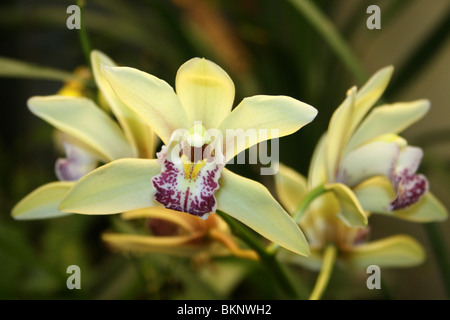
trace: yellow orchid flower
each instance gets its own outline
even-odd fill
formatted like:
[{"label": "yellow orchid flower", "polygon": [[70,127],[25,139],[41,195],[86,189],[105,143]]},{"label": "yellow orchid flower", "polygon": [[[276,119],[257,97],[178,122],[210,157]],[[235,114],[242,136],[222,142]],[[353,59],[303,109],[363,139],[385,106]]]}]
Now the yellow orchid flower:
[{"label": "yellow orchid flower", "polygon": [[[424,176],[416,174],[422,155],[421,149],[408,146],[406,141],[397,134],[425,115],[429,107],[429,101],[421,100],[405,103],[397,103],[378,106],[366,115],[383,93],[391,76],[393,67],[388,67],[376,72],[361,89],[352,88],[348,91],[346,99],[333,114],[327,132],[320,140],[314,151],[307,178],[288,167],[281,164],[275,178],[276,189],[281,203],[294,217],[305,233],[311,248],[311,255],[305,258],[285,251],[280,252],[280,258],[297,263],[326,274],[335,259],[348,266],[367,267],[373,263],[381,267],[400,267],[413,266],[423,262],[425,255],[422,246],[414,239],[405,235],[398,235],[367,243],[369,231],[367,219],[371,213],[379,213],[416,222],[440,221],[447,217],[446,209],[428,190],[428,182]],[[313,291],[312,297],[320,296],[320,289]]]},{"label": "yellow orchid flower", "polygon": [[316,109],[295,99],[284,96],[255,96],[246,98],[232,111],[235,90],[233,82],[224,70],[209,60],[194,57],[179,68],[175,81],[176,93],[170,85],[154,76],[133,68],[103,66],[102,70],[105,78],[119,98],[147,122],[164,143],[157,160],[139,159],[119,159],[97,169],[80,179],[69,192],[58,208],[62,211],[86,214],[115,214],[137,209],[157,210],[161,207],[189,213],[205,219],[212,212],[220,209],[272,241],[294,252],[305,255],[309,253],[308,245],[299,227],[263,185],[233,173],[225,168],[225,164],[242,151],[260,142],[292,134],[314,119],[317,113]]},{"label": "yellow orchid flower", "polygon": [[183,257],[187,257],[191,258],[209,256],[223,256],[231,254],[238,257],[257,260],[258,256],[253,250],[243,249],[239,247],[234,239],[228,226],[217,214],[211,214],[205,221],[187,213],[170,210],[161,207],[161,208],[149,210],[145,209],[140,209],[126,212],[121,215],[122,219],[129,220],[147,219],[147,223],[149,231],[149,235],[105,232],[101,237],[111,249],[127,253],[128,252],[135,253],[158,252]]},{"label": "yellow orchid flower", "polygon": [[[107,83],[100,71],[100,65],[116,66],[114,62],[108,57],[99,51],[93,51],[91,57],[94,76],[98,89],[107,102],[118,123],[108,114],[91,100],[83,96],[84,90],[80,83],[71,82],[66,84],[56,95],[41,97],[33,97],[28,100],[28,106],[31,112],[55,127],[59,134],[58,139],[64,147],[66,158],[58,159],[55,166],[56,175],[60,181],[48,183],[36,189],[20,201],[12,210],[12,216],[16,219],[36,219],[57,217],[69,214],[57,210],[60,202],[76,180],[80,178],[97,167],[99,163],[106,163],[120,158],[139,157],[150,157],[154,154],[155,146],[155,137],[152,131],[135,113],[119,100]],[[87,76],[85,70],[75,70],[82,73],[83,77]]]}]

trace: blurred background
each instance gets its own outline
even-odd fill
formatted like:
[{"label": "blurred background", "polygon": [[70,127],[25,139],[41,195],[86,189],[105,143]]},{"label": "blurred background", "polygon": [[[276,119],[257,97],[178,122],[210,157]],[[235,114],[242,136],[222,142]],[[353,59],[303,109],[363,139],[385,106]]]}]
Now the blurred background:
[{"label": "blurred background", "polygon": [[[361,86],[375,71],[387,65],[395,66],[394,75],[383,99],[388,102],[407,101],[424,98],[429,99],[432,107],[426,117],[402,133],[410,144],[424,148],[425,154],[419,171],[427,175],[433,193],[450,209],[450,108],[450,2],[446,0],[327,0],[323,1],[283,0],[118,0],[114,1],[86,0],[83,27],[92,48],[102,50],[119,64],[138,68],[165,80],[173,86],[178,66],[194,56],[206,57],[222,66],[236,83],[235,105],[245,97],[257,94],[289,95],[316,107],[320,111],[314,122],[293,135],[280,139],[280,160],[306,175],[313,149],[320,135],[326,130],[331,114],[344,98],[346,90],[353,85]],[[53,127],[29,113],[26,102],[31,96],[56,94],[76,67],[87,64],[78,31],[67,29],[67,7],[77,1],[51,0],[3,0],[0,5],[1,64],[0,77],[1,116],[0,121],[0,299],[279,299],[276,285],[258,264],[231,258],[218,261],[196,261],[157,254],[134,257],[110,251],[100,240],[100,234],[113,224],[114,217],[70,216],[50,220],[14,221],[10,215],[12,207],[22,198],[40,185],[56,180],[53,163],[60,155],[52,141]],[[445,283],[449,283],[448,249],[450,245],[450,222],[418,224],[376,215],[371,220],[373,239],[395,234],[406,233],[416,238],[426,249],[428,259],[419,267],[382,270],[382,290],[367,290],[365,283],[368,276],[363,269],[359,274],[335,268],[325,299],[449,299]],[[74,264],[81,267],[81,290],[67,290],[67,267]],[[310,291],[317,274],[300,268],[296,273],[296,280],[304,292]],[[369,29],[365,23],[370,16],[365,10],[374,3],[381,9],[381,29]],[[267,176],[262,180],[254,166],[233,166],[231,170],[263,182],[270,188],[273,181]],[[3,58],[12,59],[32,64],[22,71]]]}]

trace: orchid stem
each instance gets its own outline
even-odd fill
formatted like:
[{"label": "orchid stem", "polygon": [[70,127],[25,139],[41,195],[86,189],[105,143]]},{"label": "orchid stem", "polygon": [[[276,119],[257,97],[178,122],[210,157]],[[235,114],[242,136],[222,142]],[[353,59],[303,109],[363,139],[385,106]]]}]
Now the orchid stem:
[{"label": "orchid stem", "polygon": [[312,292],[310,296],[309,300],[319,300],[322,296],[328,284],[335,262],[337,255],[337,247],[333,244],[329,244],[325,249],[323,257],[323,264],[316,282]]},{"label": "orchid stem", "polygon": [[276,258],[275,254],[267,251],[265,247],[261,244],[259,240],[254,237],[253,234],[249,233],[243,226],[233,219],[227,214],[219,210],[215,212],[223,218],[237,236],[238,236],[251,248],[257,253],[259,257],[262,261],[264,266],[268,268],[274,275],[277,279],[279,283],[290,297],[294,298],[298,298],[299,295],[296,289],[293,285],[291,280],[283,267]]},{"label": "orchid stem", "polygon": [[[306,194],[306,195],[302,200],[296,211],[295,211],[293,215],[293,219],[297,224],[303,215],[311,203],[319,196],[328,191],[325,187],[324,185],[319,185]],[[268,247],[267,251],[274,254],[279,247],[279,245],[275,243],[273,243]]]},{"label": "orchid stem", "polygon": [[425,228],[432,247],[440,270],[442,275],[444,286],[446,290],[447,296],[450,297],[450,261],[447,248],[446,248],[444,239],[441,232],[440,232],[438,223],[434,222],[429,223],[425,224]]},{"label": "orchid stem", "polygon": [[78,33],[80,41],[82,48],[83,54],[86,60],[89,67],[91,67],[91,63],[90,58],[91,47],[89,39],[87,34],[86,29],[84,22],[85,21],[84,16],[85,0],[77,0],[77,4],[80,9],[80,13],[81,25],[80,29],[78,29]]}]

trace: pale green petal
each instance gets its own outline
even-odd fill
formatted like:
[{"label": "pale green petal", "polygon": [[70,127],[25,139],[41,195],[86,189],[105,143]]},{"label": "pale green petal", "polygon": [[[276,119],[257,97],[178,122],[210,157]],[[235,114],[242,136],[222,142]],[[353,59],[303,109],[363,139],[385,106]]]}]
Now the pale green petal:
[{"label": "pale green petal", "polygon": [[367,217],[357,198],[350,188],[340,183],[335,183],[333,184],[329,184],[325,186],[326,189],[333,192],[338,199],[340,206],[340,210],[338,216],[347,226],[352,227],[365,227],[368,223]]},{"label": "pale green petal", "polygon": [[101,71],[101,65],[108,66],[115,66],[116,64],[107,56],[99,51],[95,50],[91,52],[91,60],[93,72],[97,85],[120,124],[130,145],[134,147],[136,156],[149,158],[154,157],[156,140],[152,131],[148,125],[133,111],[120,100],[114,92]]},{"label": "pale green petal", "polygon": [[38,188],[29,194],[18,203],[15,206],[12,210],[12,217],[17,220],[28,220],[35,219],[54,218],[68,215],[68,212],[62,212],[58,210],[58,206],[67,193],[73,185],[73,182],[53,182],[44,185]]},{"label": "pale green petal", "polygon": [[294,213],[300,204],[303,197],[307,192],[307,187],[306,178],[297,172],[293,169],[281,163],[280,162],[278,171],[275,175],[275,185],[276,191],[281,203],[284,207],[290,214]]},{"label": "pale green petal", "polygon": [[119,159],[96,169],[79,180],[73,187],[61,203],[59,209],[64,212],[71,212],[85,214],[113,214],[148,207],[155,205],[153,198],[154,190],[151,179],[156,175],[160,173],[161,166],[156,160],[150,159]]},{"label": "pale green petal", "polygon": [[220,182],[220,188],[216,193],[216,197],[218,204],[218,209],[235,218],[273,242],[294,252],[303,255],[309,255],[309,249],[308,244],[301,230],[289,215],[273,197],[270,193],[262,184],[235,174],[224,168]]},{"label": "pale green petal", "polygon": [[106,162],[125,157],[131,157],[133,153],[128,143],[119,126],[106,114],[90,100],[85,98],[68,97],[60,96],[49,96],[45,97],[33,97],[28,100],[28,106],[31,112],[54,126],[61,131],[66,133],[80,140],[91,148],[97,153],[102,156],[102,160]]},{"label": "pale green petal", "polygon": [[114,91],[121,100],[124,103],[142,117],[145,122],[152,128],[165,144],[169,143],[172,133],[177,129],[184,129],[189,130],[191,126],[186,113],[172,87],[164,81],[154,76],[133,68],[125,67],[110,67],[102,66],[102,72]]},{"label": "pale green petal", "polygon": [[430,104],[429,100],[417,100],[417,101],[406,103],[397,103],[376,107],[373,110],[361,124],[353,135],[349,143],[346,148],[346,152],[350,151],[359,146],[379,136],[390,133],[397,134],[404,130],[411,125],[419,120],[428,112]]},{"label": "pale green petal", "polygon": [[327,144],[327,135],[325,132],[319,140],[314,150],[308,171],[308,185],[310,189],[312,189],[327,182],[327,178],[325,152],[325,148]]},{"label": "pale green petal", "polygon": [[208,129],[213,128],[218,128],[223,119],[228,115],[232,108],[234,100],[235,90],[233,82],[226,72],[220,67],[207,59],[193,58],[182,65],[179,69],[176,78],[176,92],[186,112],[191,123],[197,121],[201,121],[203,126]]},{"label": "pale green petal", "polygon": [[356,98],[355,110],[350,131],[353,132],[367,113],[372,107],[380,98],[384,92],[391,78],[392,74],[394,70],[393,66],[388,66],[381,69],[375,73],[357,93]]},{"label": "pale green petal", "polygon": [[114,249],[117,250],[127,252],[137,253],[158,252],[183,257],[190,257],[204,249],[204,246],[190,244],[188,243],[194,241],[205,234],[201,232],[177,236],[149,236],[130,234],[108,233],[102,234],[102,240]]},{"label": "pale green petal", "polygon": [[244,99],[224,120],[219,128],[222,133],[225,137],[225,144],[224,149],[227,162],[242,151],[262,141],[285,136],[295,132],[305,125],[311,122],[317,114],[317,110],[313,107],[309,105],[290,97],[284,96],[271,96],[259,95]]},{"label": "pale green petal", "polygon": [[379,175],[390,177],[393,173],[397,164],[398,159],[400,152],[400,148],[396,142],[388,143],[377,141],[378,142],[369,143],[351,152],[342,160],[338,173],[338,181],[339,181],[351,187],[371,177]]},{"label": "pale green petal", "polygon": [[421,245],[414,239],[408,236],[402,235],[398,235],[375,241],[362,245],[356,246],[347,252],[347,256],[346,262],[353,266],[366,269],[369,265],[376,265],[381,268],[392,267],[411,267],[421,264],[425,259],[425,252]]},{"label": "pale green petal", "polygon": [[408,208],[400,210],[390,211],[388,209],[389,203],[396,197],[395,192],[389,180],[383,177],[375,177],[365,181],[354,188],[354,191],[364,209],[374,213],[384,214],[414,222],[423,222],[442,221],[448,218],[448,214],[447,210],[432,193],[428,192],[416,203]]},{"label": "pale green petal", "polygon": [[354,87],[348,91],[346,98],[333,114],[331,118],[327,132],[327,139],[325,149],[325,161],[328,181],[335,182],[337,171],[342,153],[347,142],[350,137],[350,133],[349,129],[353,118],[356,88]]}]

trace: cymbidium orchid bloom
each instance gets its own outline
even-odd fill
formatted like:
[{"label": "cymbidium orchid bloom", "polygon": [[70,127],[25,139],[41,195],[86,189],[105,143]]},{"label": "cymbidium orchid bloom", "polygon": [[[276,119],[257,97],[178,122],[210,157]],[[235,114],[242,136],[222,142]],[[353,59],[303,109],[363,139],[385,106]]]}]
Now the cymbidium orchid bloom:
[{"label": "cymbidium orchid bloom", "polygon": [[59,203],[76,181],[102,163],[106,163],[120,158],[139,157],[150,157],[154,155],[155,143],[155,137],[151,129],[137,115],[118,99],[100,72],[100,65],[116,66],[114,62],[101,52],[93,51],[91,55],[94,76],[99,92],[105,100],[117,121],[91,100],[83,96],[85,87],[75,81],[68,82],[56,95],[41,97],[33,97],[28,100],[28,106],[31,112],[56,128],[58,142],[62,144],[66,154],[66,158],[61,158],[56,161],[55,167],[56,175],[60,181],[51,182],[36,189],[19,202],[12,210],[12,216],[16,219],[36,219],[57,217],[69,214],[58,210]]},{"label": "cymbidium orchid bloom", "polygon": [[[102,71],[111,87],[123,103],[142,117],[149,124],[164,143],[157,160],[131,159],[116,160],[93,171],[79,180],[61,203],[59,210],[84,214],[114,214],[142,208],[159,210],[162,206],[170,210],[186,212],[204,219],[212,212],[220,210],[235,218],[274,242],[294,252],[305,255],[309,252],[308,245],[300,229],[265,187],[259,183],[233,173],[223,166],[242,151],[262,141],[292,134],[314,119],[317,113],[316,109],[295,99],[284,96],[254,96],[245,99],[232,111],[235,91],[233,82],[224,70],[209,60],[195,58],[188,61],[179,68],[175,82],[176,94],[171,86],[161,79],[133,68],[103,66]],[[257,133],[250,136],[248,130]]]},{"label": "cymbidium orchid bloom", "polygon": [[144,208],[123,213],[120,218],[128,221],[133,220],[145,219],[149,230],[148,234],[130,234],[110,232],[106,232],[102,235],[102,239],[114,250],[135,253],[158,252],[181,257],[196,258],[212,257],[232,255],[242,258],[255,260],[259,258],[253,250],[241,249],[234,239],[228,226],[217,214],[211,214],[206,220],[200,219],[190,214],[166,209],[162,208],[149,210]]},{"label": "cymbidium orchid bloom", "polygon": [[415,240],[407,236],[396,236],[366,244],[369,228],[362,221],[374,212],[417,222],[441,221],[447,217],[447,211],[428,190],[428,182],[424,176],[416,173],[422,157],[422,152],[420,148],[408,146],[406,141],[397,134],[424,116],[429,108],[429,101],[423,100],[381,105],[371,109],[384,92],[394,68],[386,67],[375,73],[361,89],[352,88],[348,91],[346,99],[333,114],[327,132],[320,140],[314,152],[307,179],[286,166],[281,166],[276,178],[277,191],[281,201],[290,213],[294,213],[304,198],[319,190],[332,192],[318,193],[305,212],[299,218],[299,223],[307,236],[312,252],[311,258],[301,260],[316,267],[320,266],[322,249],[332,242],[342,253],[339,257],[348,262],[364,265],[376,264],[380,266],[406,266],[418,264],[425,258],[422,248]]}]

